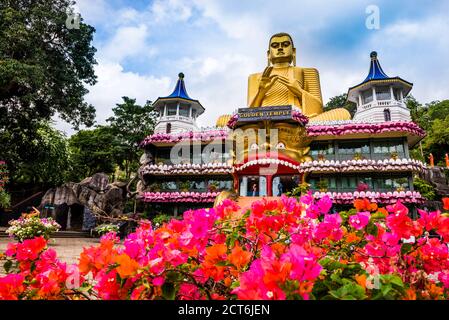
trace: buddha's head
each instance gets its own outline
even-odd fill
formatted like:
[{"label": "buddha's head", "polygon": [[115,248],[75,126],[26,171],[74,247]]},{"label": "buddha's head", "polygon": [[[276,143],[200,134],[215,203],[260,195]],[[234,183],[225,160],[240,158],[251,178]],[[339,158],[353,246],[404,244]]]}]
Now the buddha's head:
[{"label": "buddha's head", "polygon": [[286,33],[277,33],[270,38],[268,52],[267,50],[268,62],[269,65],[275,65],[281,63],[286,63],[296,65],[296,49],[294,46],[293,41],[290,35]]}]

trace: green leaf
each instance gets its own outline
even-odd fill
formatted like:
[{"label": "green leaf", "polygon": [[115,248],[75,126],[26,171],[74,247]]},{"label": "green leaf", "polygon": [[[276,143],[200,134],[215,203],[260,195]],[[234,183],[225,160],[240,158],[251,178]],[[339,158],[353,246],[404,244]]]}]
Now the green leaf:
[{"label": "green leaf", "polygon": [[413,246],[412,244],[408,243],[404,243],[403,245],[402,243],[401,250],[401,254],[404,255],[408,253],[412,250]]},{"label": "green leaf", "polygon": [[11,260],[7,260],[4,264],[4,268],[7,274],[8,273],[9,273],[12,267],[13,262]]},{"label": "green leaf", "polygon": [[165,282],[162,286],[162,296],[167,300],[174,300],[176,295],[176,291],[174,286],[173,283],[167,282]]},{"label": "green leaf", "polygon": [[366,229],[367,233],[372,235],[376,237],[377,237],[378,232],[378,228],[374,223],[370,222],[367,227]]}]

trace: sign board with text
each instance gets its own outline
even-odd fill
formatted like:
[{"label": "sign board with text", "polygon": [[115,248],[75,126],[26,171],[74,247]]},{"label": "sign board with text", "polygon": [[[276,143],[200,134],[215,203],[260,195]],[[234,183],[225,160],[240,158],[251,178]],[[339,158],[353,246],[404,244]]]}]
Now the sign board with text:
[{"label": "sign board with text", "polygon": [[245,108],[238,108],[238,122],[250,122],[268,120],[292,120],[292,105],[286,105],[284,106],[269,106],[265,107]]}]

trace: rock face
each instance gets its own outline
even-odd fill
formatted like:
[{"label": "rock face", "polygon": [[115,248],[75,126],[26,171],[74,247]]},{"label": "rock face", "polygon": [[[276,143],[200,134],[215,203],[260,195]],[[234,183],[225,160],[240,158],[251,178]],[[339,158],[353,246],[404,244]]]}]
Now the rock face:
[{"label": "rock face", "polygon": [[143,154],[140,159],[140,166],[138,170],[138,173],[139,181],[137,185],[137,190],[138,192],[142,192],[147,189],[149,185],[152,182],[146,177],[145,176],[145,170],[148,165],[153,164],[154,164],[154,158],[152,154],[149,150],[145,150]]},{"label": "rock face", "polygon": [[69,206],[76,204],[84,206],[94,213],[101,211],[112,217],[122,214],[126,200],[126,183],[116,183],[110,184],[107,174],[101,173],[97,173],[90,177],[85,179],[79,183],[67,183],[62,186],[48,190],[42,199],[40,206],[42,208],[47,204],[52,204],[56,206],[65,204]]},{"label": "rock face", "polygon": [[444,172],[443,168],[439,167],[433,167],[425,169],[421,175],[423,179],[430,183],[435,187],[438,194],[444,196],[449,196],[449,182],[444,173]]}]

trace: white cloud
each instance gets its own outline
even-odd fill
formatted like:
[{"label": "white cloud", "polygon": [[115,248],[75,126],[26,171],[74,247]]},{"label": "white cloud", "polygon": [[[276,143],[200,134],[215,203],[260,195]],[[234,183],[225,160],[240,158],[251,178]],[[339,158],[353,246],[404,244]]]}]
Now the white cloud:
[{"label": "white cloud", "polygon": [[153,23],[170,23],[188,20],[192,15],[192,6],[188,2],[181,0],[157,0],[150,6],[150,11],[152,14],[152,19],[151,19]]},{"label": "white cloud", "polygon": [[137,56],[150,56],[154,54],[156,50],[148,46],[145,39],[149,36],[147,25],[140,25],[136,27],[130,27],[132,26],[118,28],[115,34],[99,51],[99,56],[108,61],[119,62],[126,58]]},{"label": "white cloud", "polygon": [[419,20],[409,20],[403,19],[380,30],[369,40],[368,45],[379,51],[379,58],[386,73],[390,76],[399,76],[415,84],[411,93],[421,102],[428,102],[434,100],[440,100],[449,98],[447,90],[449,86],[449,71],[446,60],[449,55],[449,22],[446,17],[438,13],[434,15],[425,17]]},{"label": "white cloud", "polygon": [[[98,76],[98,83],[94,86],[88,88],[90,92],[86,95],[86,102],[93,104],[96,108],[96,116],[97,124],[105,124],[105,120],[109,117],[113,115],[112,109],[117,103],[121,103],[123,95],[132,98],[136,98],[136,102],[142,105],[148,100],[157,98],[162,93],[170,92],[170,86],[172,79],[165,77],[158,78],[153,76],[144,76],[131,72],[126,72],[119,63],[101,62],[95,68],[96,75]],[[66,122],[58,121],[58,129],[65,131],[68,135],[74,132]]]}]

